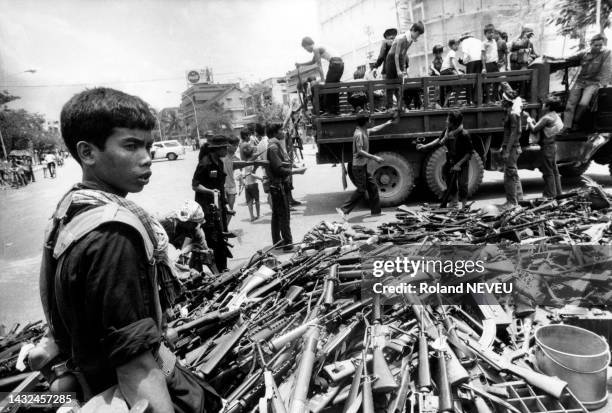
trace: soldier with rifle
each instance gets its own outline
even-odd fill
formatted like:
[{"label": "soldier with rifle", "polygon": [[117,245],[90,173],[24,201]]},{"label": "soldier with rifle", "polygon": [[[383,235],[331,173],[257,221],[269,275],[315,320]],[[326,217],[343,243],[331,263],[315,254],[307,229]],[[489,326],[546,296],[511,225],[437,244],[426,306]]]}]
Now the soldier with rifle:
[{"label": "soldier with rifle", "polygon": [[[192,188],[195,193],[195,201],[201,206],[204,213],[206,222],[202,224],[207,244],[214,252],[216,266],[219,271],[227,270],[227,258],[232,256],[226,239],[234,235],[227,232],[227,222],[228,206],[224,188],[226,177],[223,160],[227,154],[228,138],[222,135],[217,135],[208,139],[207,149],[202,155],[192,179]],[[234,161],[233,169],[237,169],[254,164],[253,162]]]}]

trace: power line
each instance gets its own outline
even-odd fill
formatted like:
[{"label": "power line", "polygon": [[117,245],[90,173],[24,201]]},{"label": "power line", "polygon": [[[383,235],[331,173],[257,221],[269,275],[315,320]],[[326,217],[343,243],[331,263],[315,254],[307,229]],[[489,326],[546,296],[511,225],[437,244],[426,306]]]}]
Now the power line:
[{"label": "power line", "polygon": [[[11,81],[3,82],[3,86],[8,87],[31,88],[61,87],[80,87],[95,84],[105,84],[109,85],[120,84],[148,83],[155,82],[183,80],[186,78],[184,77],[173,77],[171,78],[162,78],[138,80],[122,81],[94,81],[83,83],[70,83],[48,84],[40,84],[36,85],[26,84],[11,84]],[[215,76],[240,75],[249,75],[252,73],[238,72],[226,72],[224,73],[216,73]]]}]

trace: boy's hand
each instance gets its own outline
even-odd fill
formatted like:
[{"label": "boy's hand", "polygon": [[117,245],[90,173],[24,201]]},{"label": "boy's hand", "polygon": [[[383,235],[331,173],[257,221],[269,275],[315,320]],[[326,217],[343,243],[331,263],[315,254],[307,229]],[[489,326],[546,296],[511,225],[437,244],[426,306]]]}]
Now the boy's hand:
[{"label": "boy's hand", "polygon": [[379,163],[383,163],[384,162],[384,158],[383,158],[379,156],[374,156],[374,160]]},{"label": "boy's hand", "polygon": [[452,167],[452,171],[456,171],[457,172],[461,171],[461,165],[459,165],[458,163],[456,164]]},{"label": "boy's hand", "polygon": [[304,174],[306,170],[306,168],[295,168],[297,169],[293,169],[293,173],[296,174]]},{"label": "boy's hand", "polygon": [[425,146],[424,144],[419,143],[417,144],[416,145],[416,149],[420,151],[423,150],[424,150]]}]

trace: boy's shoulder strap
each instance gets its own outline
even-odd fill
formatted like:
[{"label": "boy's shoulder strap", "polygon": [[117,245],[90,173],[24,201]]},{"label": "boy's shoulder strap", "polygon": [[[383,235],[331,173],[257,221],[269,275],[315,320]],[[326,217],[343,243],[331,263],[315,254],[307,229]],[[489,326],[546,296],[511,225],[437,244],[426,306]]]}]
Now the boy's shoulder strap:
[{"label": "boy's shoulder strap", "polygon": [[[77,215],[65,225],[60,228],[55,244],[53,252],[53,257],[57,259],[72,245],[93,230],[106,223],[113,222],[123,223],[137,230],[141,236],[145,249],[148,261],[153,261],[154,249],[153,242],[144,226],[136,215],[127,209],[115,203],[109,203],[107,204],[89,209]],[[67,208],[62,201],[55,215],[59,217],[66,213]]]}]

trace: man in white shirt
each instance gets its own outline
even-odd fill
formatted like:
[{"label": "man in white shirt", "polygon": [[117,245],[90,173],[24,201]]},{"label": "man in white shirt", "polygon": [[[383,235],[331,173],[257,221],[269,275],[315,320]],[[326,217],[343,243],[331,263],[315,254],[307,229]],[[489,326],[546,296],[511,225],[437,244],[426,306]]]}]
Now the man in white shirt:
[{"label": "man in white shirt", "polygon": [[[487,24],[484,29],[485,39],[482,43],[482,56],[481,58],[484,63],[484,66],[482,70],[483,73],[493,73],[499,71],[498,64],[499,57],[498,56],[498,47],[497,42],[494,38],[495,28],[493,24]],[[485,86],[484,95],[485,103],[490,103],[491,99],[494,101],[499,101],[498,84],[489,84]]]},{"label": "man in white shirt", "polygon": [[[461,73],[458,63],[456,53],[459,48],[459,42],[455,39],[450,39],[448,43],[449,50],[444,59],[440,71],[440,75],[444,76],[451,75],[457,75]],[[441,93],[440,100],[443,107],[448,105],[450,99],[453,93],[457,94],[458,92],[455,87],[450,86],[441,88]]]},{"label": "man in white shirt", "polygon": [[[477,73],[481,73],[483,68],[482,55],[482,42],[474,37],[469,32],[465,32],[460,38],[461,48],[463,55],[463,63],[466,67],[466,74]],[[475,91],[475,86],[468,86],[466,88],[466,96],[467,104],[473,104]]]}]

